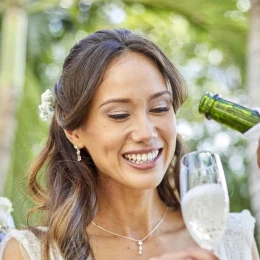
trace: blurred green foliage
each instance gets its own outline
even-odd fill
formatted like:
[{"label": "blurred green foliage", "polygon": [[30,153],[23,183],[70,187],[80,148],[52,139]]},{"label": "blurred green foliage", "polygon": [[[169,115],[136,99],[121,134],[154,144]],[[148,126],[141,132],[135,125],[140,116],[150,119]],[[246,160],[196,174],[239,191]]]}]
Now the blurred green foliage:
[{"label": "blurred green foliage", "polygon": [[[104,1],[100,0],[92,1],[88,0],[76,1],[55,1],[60,4],[55,4],[51,1],[38,1],[34,0],[26,6],[29,19],[26,83],[21,105],[18,116],[18,126],[12,154],[12,160],[5,189],[5,196],[9,197],[14,203],[14,218],[18,227],[26,224],[26,213],[33,204],[28,198],[25,191],[26,178],[29,163],[39,152],[47,135],[48,125],[39,121],[37,107],[40,102],[40,94],[47,88],[52,88],[59,77],[63,61],[75,41],[96,30],[108,28],[119,28],[124,27],[146,35],[163,49],[182,74],[187,83],[189,93],[189,97],[178,115],[178,130],[183,136],[191,150],[206,149],[219,153],[223,162],[228,183],[231,200],[231,211],[239,211],[244,208],[250,208],[250,202],[247,183],[247,164],[250,157],[246,151],[246,143],[239,134],[220,126],[216,123],[205,120],[196,110],[201,96],[207,91],[220,94],[227,99],[250,106],[250,103],[244,89],[245,59],[245,48],[247,29],[247,1],[221,0],[216,1],[198,0],[163,0],[159,1],[149,0]],[[19,186],[23,193],[18,191],[17,186]]]}]

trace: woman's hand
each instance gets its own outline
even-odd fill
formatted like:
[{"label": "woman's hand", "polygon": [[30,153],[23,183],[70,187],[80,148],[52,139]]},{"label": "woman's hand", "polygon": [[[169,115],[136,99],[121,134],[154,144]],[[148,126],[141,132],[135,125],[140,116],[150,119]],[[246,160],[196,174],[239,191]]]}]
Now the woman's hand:
[{"label": "woman's hand", "polygon": [[219,258],[211,252],[210,251],[199,248],[194,248],[190,248],[189,249],[176,252],[170,253],[165,254],[159,257],[153,258],[148,259],[150,260],[219,260]]}]

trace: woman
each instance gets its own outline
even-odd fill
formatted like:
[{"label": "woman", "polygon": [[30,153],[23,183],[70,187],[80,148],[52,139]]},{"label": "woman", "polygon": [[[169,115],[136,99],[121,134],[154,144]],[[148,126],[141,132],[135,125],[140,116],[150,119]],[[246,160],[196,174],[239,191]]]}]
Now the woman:
[{"label": "woman", "polygon": [[[180,157],[184,154],[183,144],[176,132],[176,112],[185,99],[185,92],[180,75],[162,51],[150,41],[127,30],[105,30],[89,35],[74,46],[65,61],[60,81],[55,87],[55,109],[46,146],[31,171],[29,182],[30,193],[38,203],[38,209],[44,212],[43,228],[33,228],[23,231],[15,231],[7,237],[3,247],[3,259],[95,259],[99,260],[122,259],[178,259],[213,260],[218,259],[213,253],[199,248],[190,236],[185,227],[180,210],[180,204],[178,199],[179,185],[178,177]],[[239,245],[251,251],[254,246],[252,234],[247,233],[248,229],[242,223],[239,235],[233,234]],[[41,170],[45,165],[46,188],[41,187],[37,180]],[[224,259],[243,259],[226,257],[225,246],[221,246],[219,254]],[[247,239],[248,245],[239,244],[240,234]],[[251,215],[244,218],[252,223]]]}]

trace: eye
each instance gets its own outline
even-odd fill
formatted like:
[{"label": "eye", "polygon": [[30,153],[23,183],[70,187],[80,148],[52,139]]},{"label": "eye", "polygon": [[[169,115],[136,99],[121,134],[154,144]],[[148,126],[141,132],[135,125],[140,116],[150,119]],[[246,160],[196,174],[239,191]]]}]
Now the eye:
[{"label": "eye", "polygon": [[122,120],[122,121],[126,119],[131,115],[127,114],[123,113],[125,114],[111,114],[107,116],[110,118],[116,120]]},{"label": "eye", "polygon": [[158,114],[167,112],[169,109],[168,107],[156,107],[156,108],[149,110],[153,113],[158,113]]}]

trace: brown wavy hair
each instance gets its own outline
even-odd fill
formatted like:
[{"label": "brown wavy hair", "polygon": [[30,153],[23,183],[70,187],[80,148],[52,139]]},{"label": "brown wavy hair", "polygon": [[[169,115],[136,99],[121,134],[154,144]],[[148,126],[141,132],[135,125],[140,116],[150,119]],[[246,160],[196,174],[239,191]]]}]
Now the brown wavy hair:
[{"label": "brown wavy hair", "polygon": [[[59,82],[55,85],[55,112],[50,126],[48,139],[45,146],[31,168],[28,186],[29,193],[37,203],[37,207],[29,213],[30,218],[31,213],[39,210],[44,213],[43,225],[47,227],[46,231],[31,227],[34,232],[39,236],[42,242],[42,259],[50,259],[51,250],[57,250],[64,259],[74,260],[95,259],[89,240],[86,228],[91,222],[97,211],[97,170],[89,154],[82,148],[81,153],[82,160],[78,163],[75,149],[64,134],[64,130],[74,130],[83,125],[87,116],[92,98],[101,82],[106,68],[113,59],[128,52],[140,53],[153,61],[164,76],[169,82],[171,87],[173,108],[176,112],[185,100],[186,94],[182,78],[174,66],[162,51],[151,41],[126,29],[119,29],[115,30],[106,30],[98,31],[84,38],[73,46],[64,62],[63,69]],[[179,211],[180,207],[178,196],[179,190],[179,161],[184,152],[183,143],[178,135],[177,140],[174,161],[170,166],[158,188],[160,199],[169,207]],[[42,172],[45,182],[42,186],[38,179]]]}]

